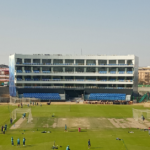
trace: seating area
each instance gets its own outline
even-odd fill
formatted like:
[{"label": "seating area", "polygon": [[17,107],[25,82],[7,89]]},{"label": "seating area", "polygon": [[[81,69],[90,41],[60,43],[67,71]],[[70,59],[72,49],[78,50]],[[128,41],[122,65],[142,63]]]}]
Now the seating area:
[{"label": "seating area", "polygon": [[17,78],[17,81],[22,81],[22,78]]},{"label": "seating area", "polygon": [[43,100],[61,100],[59,93],[23,93],[23,97],[26,98],[35,98]]},{"label": "seating area", "polygon": [[44,73],[50,73],[50,71],[41,71]]},{"label": "seating area", "polygon": [[17,70],[17,73],[22,73],[22,70]]},{"label": "seating area", "polygon": [[110,71],[111,74],[116,74],[116,71]]},{"label": "seating area", "polygon": [[97,65],[93,63],[88,63],[90,64],[86,64],[89,65]]},{"label": "seating area", "polygon": [[99,71],[100,74],[107,74],[107,71]]},{"label": "seating area", "polygon": [[40,71],[32,71],[35,73],[40,73]]},{"label": "seating area", "polygon": [[89,96],[89,100],[125,100],[126,98],[126,94],[114,93],[91,93]]},{"label": "seating area", "polygon": [[119,71],[119,74],[125,74],[125,71]]},{"label": "seating area", "polygon": [[25,70],[25,73],[31,73],[31,71],[29,70]]},{"label": "seating area", "polygon": [[127,71],[128,74],[132,74],[134,72],[132,71]]}]

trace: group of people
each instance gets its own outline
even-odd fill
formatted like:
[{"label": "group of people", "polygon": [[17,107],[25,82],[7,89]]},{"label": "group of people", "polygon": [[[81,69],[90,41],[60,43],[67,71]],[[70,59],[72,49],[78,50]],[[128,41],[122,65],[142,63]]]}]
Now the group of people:
[{"label": "group of people", "polygon": [[5,133],[5,132],[7,129],[7,124],[5,124],[5,125],[1,127],[1,131],[4,135]]},{"label": "group of people", "polygon": [[[14,145],[14,140],[12,136],[11,138],[11,143],[13,147]],[[20,139],[18,137],[17,142],[17,146],[20,146]],[[25,146],[25,142],[26,140],[24,136],[23,141],[23,146]]]}]

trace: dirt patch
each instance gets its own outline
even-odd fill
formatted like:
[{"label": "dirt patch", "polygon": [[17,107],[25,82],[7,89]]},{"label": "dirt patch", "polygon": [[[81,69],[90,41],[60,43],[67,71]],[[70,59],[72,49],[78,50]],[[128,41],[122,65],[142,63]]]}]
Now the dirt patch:
[{"label": "dirt patch", "polygon": [[50,125],[46,124],[42,126],[48,128],[49,126]]},{"label": "dirt patch", "polygon": [[22,119],[24,118],[20,118],[14,125],[12,125],[10,129],[15,129],[19,128],[21,124],[25,121],[26,121],[26,118]]},{"label": "dirt patch", "polygon": [[150,122],[146,120],[143,122],[144,121],[139,122],[132,118],[121,119],[109,118],[107,119],[115,126],[113,127],[120,128],[143,128],[141,129],[148,128],[150,126]]}]

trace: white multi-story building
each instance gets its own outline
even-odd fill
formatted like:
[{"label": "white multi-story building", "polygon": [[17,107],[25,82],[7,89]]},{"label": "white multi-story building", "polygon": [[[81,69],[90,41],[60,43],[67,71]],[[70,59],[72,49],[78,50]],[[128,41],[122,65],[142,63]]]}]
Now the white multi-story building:
[{"label": "white multi-story building", "polygon": [[10,82],[10,96],[17,96],[24,93],[55,93],[64,94],[68,97],[75,97],[83,95],[87,95],[91,93],[125,93],[126,95],[130,95],[133,93],[137,94],[138,80],[138,57],[133,55],[119,56],[113,55],[109,56],[103,55],[94,55],[96,56],[89,55],[85,56],[81,55],[80,56],[74,55],[63,55],[57,54],[53,55],[49,54],[35,54],[31,55],[23,54],[14,54],[9,56]]}]

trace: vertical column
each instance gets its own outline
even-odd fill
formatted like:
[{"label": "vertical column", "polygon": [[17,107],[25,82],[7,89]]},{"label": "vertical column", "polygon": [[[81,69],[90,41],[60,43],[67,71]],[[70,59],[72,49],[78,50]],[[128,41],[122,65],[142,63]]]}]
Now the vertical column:
[{"label": "vertical column", "polygon": [[86,58],[84,61],[84,65],[86,65]]},{"label": "vertical column", "polygon": [[125,68],[125,75],[127,72],[127,68]]},{"label": "vertical column", "polygon": [[127,64],[127,60],[125,60],[125,64]]},{"label": "vertical column", "polygon": [[33,59],[31,59],[31,65],[33,63]]},{"label": "vertical column", "polygon": [[109,60],[107,60],[107,66],[109,64]]},{"label": "vertical column", "polygon": [[84,72],[86,72],[86,67],[84,67]]},{"label": "vertical column", "polygon": [[76,60],[74,58],[74,64],[76,64]]},{"label": "vertical column", "polygon": [[63,59],[63,64],[65,64],[65,59]]},{"label": "vertical column", "polygon": [[98,66],[98,60],[96,60],[96,66]]},{"label": "vertical column", "polygon": [[51,67],[51,71],[53,74],[53,67]]},{"label": "vertical column", "polygon": [[96,67],[96,73],[98,73],[98,67]]},{"label": "vertical column", "polygon": [[51,59],[51,64],[53,64],[53,59]]},{"label": "vertical column", "polygon": [[116,73],[118,73],[118,68],[116,68]]},{"label": "vertical column", "polygon": [[109,68],[107,68],[107,75],[109,72]]},{"label": "vertical column", "polygon": [[63,72],[65,72],[65,67],[63,67]]},{"label": "vertical column", "polygon": [[40,59],[40,64],[42,64],[42,59]]},{"label": "vertical column", "polygon": [[31,72],[33,72],[33,66],[31,66]]},{"label": "vertical column", "polygon": [[24,58],[22,58],[22,65],[24,62]]},{"label": "vertical column", "polygon": [[116,60],[116,64],[118,65],[118,60]]},{"label": "vertical column", "polygon": [[74,74],[76,71],[76,67],[74,67]]},{"label": "vertical column", "polygon": [[42,73],[42,66],[40,66],[40,73]]},{"label": "vertical column", "polygon": [[22,68],[22,72],[25,72],[24,65]]}]

